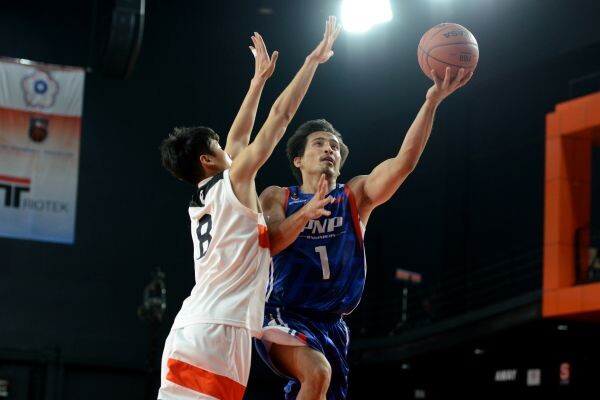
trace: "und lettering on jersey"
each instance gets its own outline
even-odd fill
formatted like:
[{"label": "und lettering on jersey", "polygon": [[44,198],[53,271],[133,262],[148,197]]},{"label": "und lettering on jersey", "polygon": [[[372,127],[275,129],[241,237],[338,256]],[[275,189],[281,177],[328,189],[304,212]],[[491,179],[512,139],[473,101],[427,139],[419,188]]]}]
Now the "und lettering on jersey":
[{"label": "und lettering on jersey", "polygon": [[[312,239],[325,238],[330,238],[346,233],[343,225],[344,217],[340,216],[327,218],[324,220],[310,220],[300,234],[300,236]],[[343,229],[336,229],[341,228]]]}]

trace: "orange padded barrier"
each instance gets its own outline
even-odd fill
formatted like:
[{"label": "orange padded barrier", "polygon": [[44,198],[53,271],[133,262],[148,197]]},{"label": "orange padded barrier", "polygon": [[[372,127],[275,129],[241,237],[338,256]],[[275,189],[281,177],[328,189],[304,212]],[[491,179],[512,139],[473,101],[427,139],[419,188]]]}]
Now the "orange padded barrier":
[{"label": "orange padded barrier", "polygon": [[[543,296],[543,317],[600,319],[600,282],[590,283],[577,283],[576,251],[587,261],[587,245],[583,252],[582,247],[589,242],[589,231],[591,211],[592,145],[600,145],[600,92],[557,104],[554,112],[547,114],[546,121],[545,200],[544,221]],[[575,239],[579,231],[579,242]]]}]

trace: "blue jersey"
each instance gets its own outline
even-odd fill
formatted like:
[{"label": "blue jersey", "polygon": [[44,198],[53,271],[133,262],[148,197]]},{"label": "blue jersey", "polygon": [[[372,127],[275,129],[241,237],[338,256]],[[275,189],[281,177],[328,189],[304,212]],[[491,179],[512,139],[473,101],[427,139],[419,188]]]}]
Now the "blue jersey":
[{"label": "blue jersey", "polygon": [[[336,200],[325,207],[332,214],[308,222],[296,240],[288,247],[273,257],[273,274],[272,287],[268,288],[267,305],[303,312],[341,314],[348,314],[358,305],[364,288],[366,273],[366,262],[363,242],[364,231],[361,225],[355,200],[349,187],[338,183],[336,188],[328,194]],[[286,217],[297,211],[315,195],[302,193],[298,187],[286,188],[286,199],[284,205]]]}]

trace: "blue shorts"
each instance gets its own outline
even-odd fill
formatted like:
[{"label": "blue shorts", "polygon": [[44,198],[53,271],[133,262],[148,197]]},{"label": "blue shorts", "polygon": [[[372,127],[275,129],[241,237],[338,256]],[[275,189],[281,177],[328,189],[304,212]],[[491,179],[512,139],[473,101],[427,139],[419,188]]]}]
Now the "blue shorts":
[{"label": "blue shorts", "polygon": [[331,382],[326,396],[328,400],[342,400],[346,398],[348,389],[348,375],[349,369],[347,359],[347,355],[349,340],[349,331],[346,324],[340,315],[302,314],[267,305],[265,309],[265,317],[263,327],[263,338],[255,341],[256,350],[265,363],[277,374],[289,380],[284,390],[286,400],[296,399],[300,386],[299,381],[284,374],[276,368],[269,356],[268,349],[271,343],[277,343],[287,345],[306,345],[322,353],[330,364],[332,371]]}]

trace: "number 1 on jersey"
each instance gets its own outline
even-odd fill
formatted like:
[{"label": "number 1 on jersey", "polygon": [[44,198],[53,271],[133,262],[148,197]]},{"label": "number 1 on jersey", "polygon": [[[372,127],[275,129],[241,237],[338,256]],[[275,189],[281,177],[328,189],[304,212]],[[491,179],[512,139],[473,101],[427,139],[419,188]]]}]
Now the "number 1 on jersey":
[{"label": "number 1 on jersey", "polygon": [[326,246],[319,246],[315,247],[315,252],[319,254],[320,259],[323,272],[323,279],[327,281],[330,277],[330,270],[328,257],[327,253]]}]

